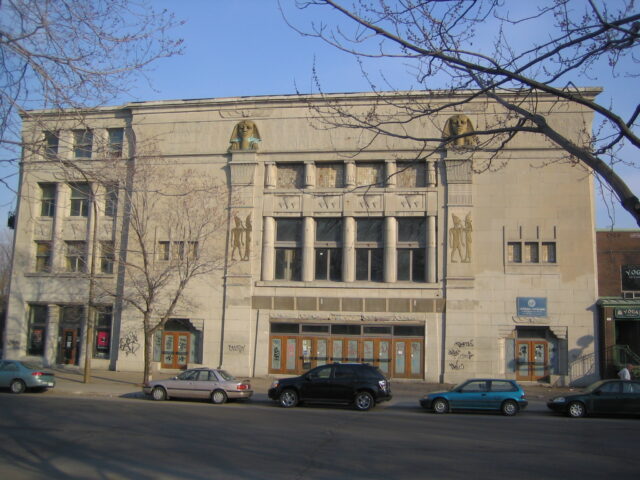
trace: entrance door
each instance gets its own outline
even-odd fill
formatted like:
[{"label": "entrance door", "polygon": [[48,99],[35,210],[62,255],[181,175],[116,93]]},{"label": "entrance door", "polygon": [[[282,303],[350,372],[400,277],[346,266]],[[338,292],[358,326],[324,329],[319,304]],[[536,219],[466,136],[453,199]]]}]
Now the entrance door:
[{"label": "entrance door", "polygon": [[399,378],[422,378],[422,366],[423,362],[422,341],[408,339],[394,340],[394,353],[395,357],[394,366],[394,377]]},{"label": "entrance door", "polygon": [[301,353],[302,369],[305,371],[318,366],[324,365],[328,363],[328,357],[327,348],[328,338],[302,338],[302,349]]},{"label": "entrance door", "polygon": [[547,342],[543,340],[516,340],[516,380],[536,381],[541,379],[549,374],[548,355],[549,348]]},{"label": "entrance door", "polygon": [[73,365],[77,364],[78,358],[78,345],[77,341],[78,337],[78,329],[75,328],[71,329],[63,329],[62,340],[62,363],[65,364]]},{"label": "entrance door", "polygon": [[175,369],[182,369],[186,368],[188,363],[190,338],[189,333],[185,332],[164,332],[163,337],[162,364],[162,368]]}]

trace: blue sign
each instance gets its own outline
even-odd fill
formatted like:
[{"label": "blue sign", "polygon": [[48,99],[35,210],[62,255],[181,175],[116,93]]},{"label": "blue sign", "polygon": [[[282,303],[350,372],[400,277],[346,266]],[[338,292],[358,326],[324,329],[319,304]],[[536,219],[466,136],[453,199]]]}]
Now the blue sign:
[{"label": "blue sign", "polygon": [[517,315],[524,317],[547,317],[547,297],[517,297]]}]

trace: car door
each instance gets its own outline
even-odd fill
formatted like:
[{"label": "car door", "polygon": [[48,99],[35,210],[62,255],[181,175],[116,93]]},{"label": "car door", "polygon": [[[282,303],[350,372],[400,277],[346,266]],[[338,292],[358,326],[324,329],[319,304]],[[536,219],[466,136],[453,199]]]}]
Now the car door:
[{"label": "car door", "polygon": [[208,398],[210,394],[215,388],[217,384],[217,379],[213,371],[207,370],[199,370],[197,374],[193,381],[192,398]]},{"label": "car door", "polygon": [[592,393],[590,403],[591,403],[590,412],[597,414],[613,414],[622,413],[623,404],[622,391],[622,382],[618,381],[613,381],[604,383]]},{"label": "car door", "polygon": [[629,414],[636,415],[640,414],[640,382],[631,381],[629,382],[622,382],[623,395],[623,409],[624,413]]},{"label": "car door", "polygon": [[178,398],[179,397],[185,398],[193,396],[194,384],[198,371],[196,370],[188,370],[165,382],[169,396]]},{"label": "car door", "polygon": [[503,401],[513,397],[513,393],[515,389],[514,385],[510,382],[505,380],[492,380],[490,383],[490,392],[486,399],[486,407],[488,408],[497,410],[501,408]]},{"label": "car door", "polygon": [[355,387],[359,380],[357,371],[353,366],[347,365],[336,365],[333,375],[334,375],[332,386],[332,399],[338,402],[350,402],[354,399],[355,393]]},{"label": "car door", "polygon": [[301,399],[325,401],[331,401],[332,399],[331,387],[333,366],[329,365],[325,365],[311,370],[303,376],[303,380],[300,386]]},{"label": "car door", "polygon": [[487,407],[488,382],[485,380],[470,380],[457,389],[450,397],[450,406],[455,409],[482,409]]}]

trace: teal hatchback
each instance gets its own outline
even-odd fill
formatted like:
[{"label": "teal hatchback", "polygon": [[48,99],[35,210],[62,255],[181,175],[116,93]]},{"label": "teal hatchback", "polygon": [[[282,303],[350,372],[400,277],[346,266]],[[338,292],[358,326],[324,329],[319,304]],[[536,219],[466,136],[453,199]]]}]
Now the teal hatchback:
[{"label": "teal hatchback", "polygon": [[427,395],[419,401],[422,407],[439,414],[453,411],[468,410],[489,410],[498,411],[507,416],[514,416],[521,410],[525,409],[528,404],[525,393],[519,384],[515,380],[495,379],[471,379],[453,387],[448,391],[434,392]]}]

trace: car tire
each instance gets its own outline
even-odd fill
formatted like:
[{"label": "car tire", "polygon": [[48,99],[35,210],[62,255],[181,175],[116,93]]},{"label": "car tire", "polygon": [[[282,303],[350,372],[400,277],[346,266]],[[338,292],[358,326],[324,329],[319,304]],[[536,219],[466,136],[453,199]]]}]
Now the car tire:
[{"label": "car tire", "polygon": [[226,393],[222,390],[217,389],[219,390],[216,390],[212,393],[211,398],[212,403],[217,404],[223,404],[227,402],[228,398]]},{"label": "car tire", "polygon": [[354,402],[355,408],[360,411],[366,411],[372,408],[375,404],[374,398],[369,392],[365,391],[359,391],[356,395]]},{"label": "car tire", "polygon": [[166,400],[167,396],[165,389],[161,387],[156,387],[152,390],[151,395],[152,399],[156,401],[162,401]]},{"label": "car tire", "polygon": [[290,408],[295,407],[298,403],[299,399],[298,395],[296,391],[292,389],[286,389],[280,393],[279,398],[279,402],[282,407],[286,408]]},{"label": "car tire", "polygon": [[439,414],[448,413],[449,411],[449,406],[448,402],[444,399],[443,398],[439,398],[433,401],[432,408],[434,413]]},{"label": "car tire", "polygon": [[586,407],[582,402],[574,401],[569,404],[567,410],[567,415],[574,418],[584,417],[586,414]]},{"label": "car tire", "polygon": [[19,379],[15,379],[11,382],[10,387],[10,389],[11,393],[18,394],[23,393],[26,389],[26,385],[24,381]]},{"label": "car tire", "polygon": [[519,408],[516,402],[512,400],[507,400],[502,403],[501,408],[501,413],[506,416],[513,416],[517,414],[519,410]]}]

